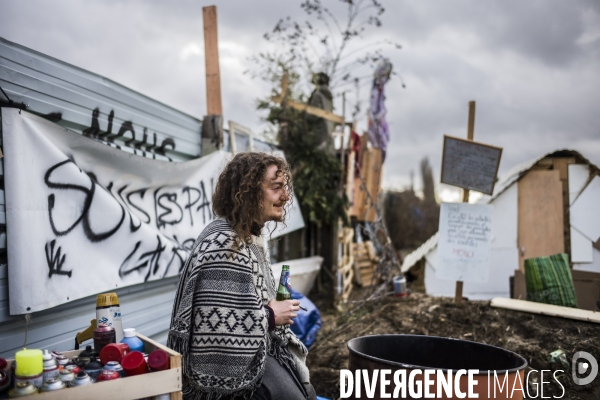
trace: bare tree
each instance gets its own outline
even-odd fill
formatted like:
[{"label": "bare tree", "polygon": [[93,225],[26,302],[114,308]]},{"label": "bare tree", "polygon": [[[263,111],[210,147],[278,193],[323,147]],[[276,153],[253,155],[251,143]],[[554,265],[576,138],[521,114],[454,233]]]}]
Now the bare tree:
[{"label": "bare tree", "polygon": [[400,49],[400,45],[387,39],[377,40],[368,42],[364,40],[364,35],[370,26],[376,28],[382,26],[381,17],[386,10],[379,0],[339,0],[332,8],[326,7],[321,0],[306,0],[300,4],[306,19],[300,22],[288,16],[279,20],[271,32],[264,33],[264,38],[275,45],[275,50],[259,54],[251,58],[258,66],[257,70],[251,71],[253,75],[274,83],[274,93],[278,90],[278,84],[284,72],[290,74],[291,95],[301,100],[306,98],[305,94],[310,92],[309,84],[314,73],[323,72],[329,76],[331,89],[339,95],[343,92],[351,92],[354,88],[354,114],[361,111],[358,95],[360,87],[371,82],[374,65],[383,57],[383,48]]}]

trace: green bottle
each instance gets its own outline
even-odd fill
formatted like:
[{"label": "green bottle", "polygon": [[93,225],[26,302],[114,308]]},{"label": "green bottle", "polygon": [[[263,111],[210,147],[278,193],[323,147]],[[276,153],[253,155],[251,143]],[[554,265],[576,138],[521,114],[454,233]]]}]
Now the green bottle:
[{"label": "green bottle", "polygon": [[277,288],[276,300],[279,301],[287,300],[291,299],[290,273],[290,269],[289,265],[283,265],[280,279],[278,289]]}]

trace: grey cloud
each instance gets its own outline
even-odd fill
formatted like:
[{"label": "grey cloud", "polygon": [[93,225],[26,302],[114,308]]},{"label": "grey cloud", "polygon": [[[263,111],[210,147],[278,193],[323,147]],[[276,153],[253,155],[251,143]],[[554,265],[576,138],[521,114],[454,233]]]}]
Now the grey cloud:
[{"label": "grey cloud", "polygon": [[[387,0],[382,28],[372,30],[359,43],[388,38],[403,45],[400,51],[385,50],[408,87],[403,89],[397,76],[386,86],[388,119],[392,136],[384,172],[384,186],[397,187],[409,184],[409,170],[418,171],[419,159],[428,156],[439,178],[443,134],[462,137],[466,135],[468,100],[477,100],[475,140],[504,147],[501,173],[518,163],[559,148],[574,148],[600,166],[600,37],[581,43],[580,39],[586,31],[585,18],[595,22],[600,16],[600,2],[593,0],[566,2],[559,0],[530,1],[498,0],[482,2],[473,0],[429,1]],[[108,0],[101,2],[29,0],[3,2],[0,17],[0,36],[88,70],[98,73],[197,117],[205,113],[204,55],[200,54],[181,59],[182,49],[192,43],[203,49],[202,4],[192,0],[172,1]],[[270,87],[258,79],[253,80],[239,71],[251,66],[245,57],[269,48],[262,35],[273,28],[278,19],[290,15],[304,20],[299,1],[254,0],[217,2],[218,9],[223,101],[226,120],[232,119],[257,131],[263,128],[255,108],[257,98],[268,96]],[[364,110],[368,96],[368,84],[359,90]],[[328,0],[326,4],[336,10],[341,9],[338,0]],[[341,113],[341,100],[338,96],[335,110]],[[369,76],[371,69],[364,69],[359,75]],[[366,126],[363,111],[359,125]],[[349,102],[355,92],[350,85]]]}]

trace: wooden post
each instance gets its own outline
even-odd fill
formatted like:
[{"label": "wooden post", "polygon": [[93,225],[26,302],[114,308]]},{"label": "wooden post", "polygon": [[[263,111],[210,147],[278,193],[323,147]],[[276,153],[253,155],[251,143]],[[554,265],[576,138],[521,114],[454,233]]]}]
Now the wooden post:
[{"label": "wooden post", "polygon": [[223,148],[223,122],[219,64],[218,49],[217,18],[217,13],[216,6],[203,7],[204,40],[205,47],[206,85],[207,114],[203,120],[201,140],[201,156],[205,156]]},{"label": "wooden post", "polygon": [[[470,101],[469,105],[468,132],[467,139],[471,141],[475,140],[474,139],[474,133],[475,111],[475,101]],[[469,200],[469,190],[465,189],[463,189],[463,197],[462,202],[468,202]]]},{"label": "wooden post", "polygon": [[223,115],[222,108],[219,61],[218,46],[217,13],[216,6],[208,6],[203,8],[204,37],[205,49],[206,83],[207,115]]},{"label": "wooden post", "polygon": [[[471,141],[474,139],[474,133],[475,111],[475,101],[469,101],[468,128],[467,139]],[[455,291],[455,303],[459,304],[462,302],[463,292],[463,281],[457,281]],[[462,202],[468,203],[469,199],[469,189],[463,189],[463,193]]]}]

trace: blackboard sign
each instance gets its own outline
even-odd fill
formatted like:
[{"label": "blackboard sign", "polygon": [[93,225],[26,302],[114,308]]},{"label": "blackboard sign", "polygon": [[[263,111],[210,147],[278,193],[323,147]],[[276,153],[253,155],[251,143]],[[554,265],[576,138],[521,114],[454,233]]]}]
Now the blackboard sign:
[{"label": "blackboard sign", "polygon": [[502,148],[483,144],[463,139],[448,136],[444,135],[444,143],[442,165],[441,183],[447,184],[492,195],[502,152]]}]

